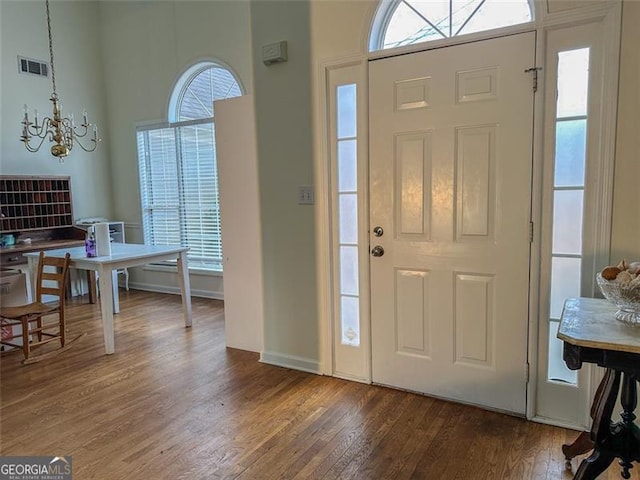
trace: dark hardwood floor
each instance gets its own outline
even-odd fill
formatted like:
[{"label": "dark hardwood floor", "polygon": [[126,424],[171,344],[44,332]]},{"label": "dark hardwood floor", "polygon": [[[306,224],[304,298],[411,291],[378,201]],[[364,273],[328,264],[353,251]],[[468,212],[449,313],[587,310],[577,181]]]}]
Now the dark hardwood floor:
[{"label": "dark hardwood floor", "polygon": [[[116,316],[116,354],[105,357],[99,307],[82,299],[72,301],[67,310],[70,335],[88,333],[67,351],[40,363],[22,367],[20,353],[9,352],[1,357],[0,454],[5,455],[73,455],[73,480],[220,479],[462,479],[570,479],[572,474],[565,471],[561,445],[576,438],[575,432],[418,395],[260,364],[257,354],[225,348],[222,302],[193,298],[194,321],[191,330],[183,327],[180,297],[134,291],[121,293],[121,313]],[[615,464],[601,478],[620,478]],[[631,478],[640,479],[636,467]]]}]

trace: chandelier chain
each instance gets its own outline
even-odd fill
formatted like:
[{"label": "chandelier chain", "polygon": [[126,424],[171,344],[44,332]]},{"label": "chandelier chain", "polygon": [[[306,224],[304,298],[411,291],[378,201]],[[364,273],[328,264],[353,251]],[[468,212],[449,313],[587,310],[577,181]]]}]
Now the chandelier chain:
[{"label": "chandelier chain", "polygon": [[54,61],[53,45],[52,38],[52,34],[50,17],[49,0],[46,0],[46,8],[47,22],[48,34],[49,48],[50,64],[52,80],[52,84],[53,92],[54,96],[57,96],[56,89],[56,83]]}]

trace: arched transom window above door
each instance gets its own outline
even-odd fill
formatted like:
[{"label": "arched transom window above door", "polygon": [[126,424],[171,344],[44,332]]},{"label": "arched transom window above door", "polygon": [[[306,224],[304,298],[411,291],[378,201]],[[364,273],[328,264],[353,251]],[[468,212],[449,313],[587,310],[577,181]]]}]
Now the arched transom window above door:
[{"label": "arched transom window above door", "polygon": [[529,0],[393,0],[387,1],[383,0],[375,16],[370,41],[370,51],[383,50],[413,44],[438,40],[525,23],[533,20],[532,10]]}]

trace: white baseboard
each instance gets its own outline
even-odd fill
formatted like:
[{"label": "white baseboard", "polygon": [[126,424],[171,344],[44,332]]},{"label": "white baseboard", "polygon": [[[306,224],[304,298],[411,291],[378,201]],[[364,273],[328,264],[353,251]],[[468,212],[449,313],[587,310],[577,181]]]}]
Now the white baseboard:
[{"label": "white baseboard", "polygon": [[240,341],[237,342],[232,340],[230,344],[228,337],[226,340],[226,347],[250,352],[255,353],[260,353],[261,347],[248,343],[244,343]]},{"label": "white baseboard", "polygon": [[564,422],[557,420],[540,416],[535,416],[531,418],[531,421],[544,424],[558,427],[572,430],[581,431],[589,430],[589,427],[585,428],[571,423]]},{"label": "white baseboard", "polygon": [[372,383],[365,378],[357,376],[347,374],[343,374],[339,372],[334,372],[333,377],[354,382],[366,384],[370,384]]},{"label": "white baseboard", "polygon": [[260,355],[260,362],[273,365],[302,371],[315,374],[322,374],[321,368],[318,360],[272,352],[266,352],[262,351]]},{"label": "white baseboard", "polygon": [[[172,286],[160,285],[129,281],[129,285],[130,289],[140,290],[160,293],[164,293],[180,295],[181,293],[179,286]],[[224,300],[224,296],[223,292],[215,291],[200,290],[191,288],[191,297],[197,297]]]}]

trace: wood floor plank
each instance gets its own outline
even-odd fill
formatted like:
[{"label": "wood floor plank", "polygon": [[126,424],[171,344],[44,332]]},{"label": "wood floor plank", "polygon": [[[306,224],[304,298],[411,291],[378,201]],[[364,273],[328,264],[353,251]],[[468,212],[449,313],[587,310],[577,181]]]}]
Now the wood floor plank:
[{"label": "wood floor plank", "polygon": [[[87,334],[67,351],[31,366],[20,365],[21,354],[10,352],[0,356],[0,455],[73,455],[74,480],[220,479],[267,480],[358,479],[491,480],[570,479],[559,447],[575,438],[576,432],[401,391],[310,374],[262,364],[255,353],[225,348],[223,302],[193,298],[193,328],[183,327],[180,296],[131,291],[121,293],[121,311],[115,325],[116,354],[105,356],[99,305],[86,304],[86,298],[70,301],[67,314],[70,335]],[[601,478],[605,480],[619,479],[619,466],[613,464]],[[640,480],[637,467],[632,470],[632,480]],[[50,343],[39,350],[43,352],[56,346]],[[577,467],[582,457],[573,461],[573,472]]]},{"label": "wood floor plank", "polygon": [[417,438],[421,431],[420,426],[430,410],[430,405],[422,397],[416,396],[411,399],[411,403],[388,433],[372,451],[357,473],[358,477],[367,477],[372,475],[381,474],[389,478],[394,478],[399,470],[407,461],[409,457],[415,450],[417,443]]},{"label": "wood floor plank", "polygon": [[376,468],[370,469],[369,463],[375,455],[379,445],[389,434],[393,429],[398,428],[397,423],[399,418],[406,410],[413,399],[407,396],[403,396],[395,402],[395,407],[385,415],[378,417],[379,422],[376,422],[375,429],[371,435],[367,435],[355,454],[347,464],[345,468],[340,471],[338,478],[372,478],[369,476],[377,474]]},{"label": "wood floor plank", "polygon": [[361,425],[360,417],[366,412],[365,407],[370,408],[370,402],[375,402],[379,392],[376,387],[371,388],[360,384],[350,384],[349,391],[353,394],[349,398],[349,405],[347,410],[343,410],[344,402],[332,409],[337,411],[334,419],[323,428],[318,438],[310,448],[316,453],[298,472],[291,471],[291,478],[298,480],[311,479],[315,480],[323,477],[327,472],[342,455],[349,444],[350,439],[355,436],[354,431]]}]

